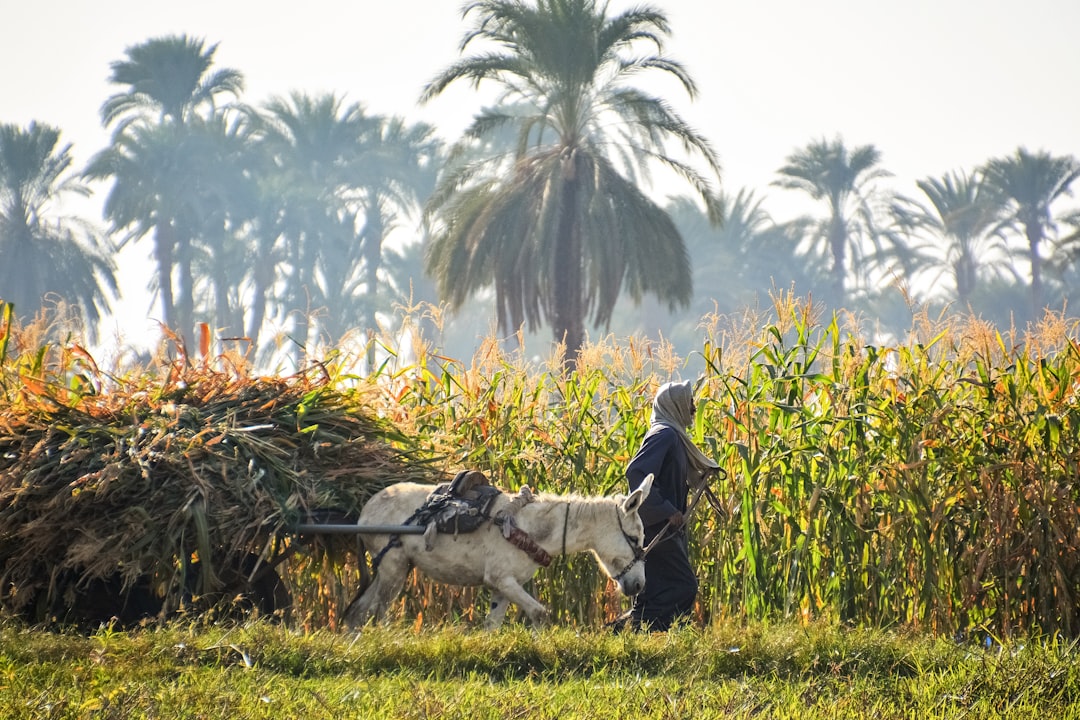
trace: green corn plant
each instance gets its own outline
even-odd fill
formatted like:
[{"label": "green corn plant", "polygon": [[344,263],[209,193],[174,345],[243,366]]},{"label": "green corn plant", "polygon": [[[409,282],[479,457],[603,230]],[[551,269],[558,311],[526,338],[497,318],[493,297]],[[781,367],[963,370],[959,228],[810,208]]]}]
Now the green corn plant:
[{"label": "green corn plant", "polygon": [[[162,588],[175,582],[177,547],[202,555],[200,526],[223,519],[205,499],[224,489],[230,458],[258,459],[271,498],[298,482],[311,503],[333,502],[342,488],[295,474],[293,455],[312,438],[334,446],[349,437],[358,416],[384,419],[381,436],[407,456],[423,457],[433,479],[474,467],[511,492],[526,484],[541,492],[600,494],[625,491],[625,468],[648,428],[651,399],[658,385],[674,378],[697,378],[698,411],[690,434],[723,469],[692,521],[692,556],[702,584],[697,611],[699,620],[781,618],[917,628],[939,633],[1080,634],[1080,352],[1073,322],[1056,315],[1027,331],[1002,333],[977,320],[917,319],[908,338],[872,345],[851,318],[838,313],[820,322],[810,302],[781,294],[767,313],[709,320],[700,352],[681,360],[663,343],[605,338],[583,349],[577,369],[567,373],[559,362],[535,363],[489,339],[472,359],[457,360],[423,349],[412,369],[384,362],[370,378],[350,377],[344,357],[322,362],[319,378],[289,401],[260,410],[295,434],[269,442],[255,433],[237,432],[225,423],[269,401],[240,374],[170,365],[143,376],[113,377],[97,369],[76,343],[20,341],[5,309],[0,364],[8,426],[41,412],[51,420],[39,441],[58,450],[18,475],[24,500],[49,491],[52,475],[100,461],[99,443],[118,436],[112,417],[146,428],[132,456],[139,463],[160,452],[178,476],[190,477],[189,462],[215,463],[211,481],[201,474],[177,487],[196,499],[167,528],[152,529],[153,487],[137,474],[122,474],[135,498],[112,517],[145,543],[133,573],[152,566]],[[296,551],[279,568],[296,601],[295,617],[307,627],[335,626],[359,574],[355,552]],[[627,607],[589,556],[562,558],[537,574],[532,588],[561,624],[596,626]],[[404,619],[426,622],[478,622],[487,595],[481,590],[442,587],[412,578],[395,610]],[[236,515],[237,539],[224,551],[278,554],[289,549],[254,542],[259,524]],[[273,523],[298,509],[242,488],[246,502]],[[85,494],[53,500],[73,512],[93,497],[93,482],[117,482],[86,473]],[[135,398],[172,409],[167,417],[139,406]],[[39,555],[49,539],[17,551]]]}]

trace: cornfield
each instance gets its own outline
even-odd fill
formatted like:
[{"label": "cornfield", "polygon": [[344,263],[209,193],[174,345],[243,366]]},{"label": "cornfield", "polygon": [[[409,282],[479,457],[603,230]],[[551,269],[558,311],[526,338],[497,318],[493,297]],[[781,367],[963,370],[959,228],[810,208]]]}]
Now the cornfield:
[{"label": "cornfield", "polygon": [[[414,366],[349,380],[331,369],[316,385],[336,402],[320,407],[319,430],[354,437],[333,427],[361,409],[382,423],[379,437],[399,454],[390,464],[434,477],[465,467],[481,469],[509,491],[524,484],[555,492],[607,493],[625,490],[624,469],[647,429],[652,395],[658,384],[679,377],[698,380],[698,413],[691,434],[725,469],[712,487],[726,512],[716,513],[703,504],[693,518],[693,551],[701,584],[698,611],[702,623],[719,618],[793,618],[875,626],[899,626],[951,635],[980,630],[1003,636],[1023,633],[1080,634],[1080,495],[1077,482],[1080,364],[1075,321],[1049,313],[1038,327],[1003,332],[974,318],[935,318],[916,314],[909,337],[874,345],[853,317],[818,318],[807,300],[779,294],[767,314],[704,318],[702,351],[680,359],[662,342],[605,338],[586,347],[574,372],[564,372],[560,358],[537,364],[491,340],[468,362],[445,358],[423,347]],[[41,422],[45,416],[38,384],[49,378],[64,387],[66,412],[86,413],[81,425],[50,430],[80,440],[115,431],[115,421],[134,412],[110,391],[89,395],[71,380],[80,355],[54,348],[48,352],[23,350],[4,359],[5,406],[0,435],[4,450],[0,488],[0,548],[18,547],[7,492],[13,476],[42,496],[62,495],[42,475],[26,477],[28,443],[12,458],[13,419]],[[557,622],[596,626],[625,607],[589,557],[562,558],[537,575],[533,590],[552,608]],[[355,576],[354,560],[330,554],[295,553],[281,574],[305,623],[331,626]],[[398,613],[417,620],[472,619],[478,591],[433,586],[417,578],[399,602]],[[176,493],[194,481],[213,489],[244,468],[231,461],[206,472],[203,456],[180,444]],[[74,519],[61,532],[102,535],[98,528],[138,511],[116,506]],[[225,408],[243,406],[239,391],[255,380],[240,374],[211,394]],[[316,474],[338,478],[364,464],[326,454]],[[151,395],[179,380],[161,370],[137,381]],[[217,437],[207,410],[192,425],[192,437]],[[302,438],[307,424],[294,418],[303,395],[281,403]],[[184,419],[159,413],[159,434],[178,433]],[[251,518],[278,517],[279,508],[243,509]],[[87,407],[126,408],[103,417]],[[145,552],[160,559],[166,554],[151,544]],[[57,355],[50,368],[36,360]],[[249,541],[245,552],[264,553]]]}]

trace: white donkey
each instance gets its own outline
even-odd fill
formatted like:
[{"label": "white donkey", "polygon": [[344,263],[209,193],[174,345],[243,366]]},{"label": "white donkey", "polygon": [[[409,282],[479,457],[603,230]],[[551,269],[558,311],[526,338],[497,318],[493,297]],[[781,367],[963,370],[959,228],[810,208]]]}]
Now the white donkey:
[{"label": "white donkey", "polygon": [[[366,535],[363,545],[378,560],[373,581],[348,606],[344,618],[349,627],[359,627],[373,618],[380,620],[391,602],[400,594],[410,569],[415,566],[432,579],[449,584],[472,586],[484,585],[491,589],[490,609],[483,626],[491,630],[502,625],[511,601],[522,609],[534,626],[545,623],[549,610],[522,587],[551,556],[591,550],[605,573],[630,597],[643,590],[645,582],[642,542],[645,533],[637,511],[652,487],[651,475],[630,496],[590,497],[576,495],[564,496],[542,493],[516,511],[512,519],[527,539],[514,545],[494,522],[487,522],[472,532],[460,534],[438,533],[434,537],[415,535]],[[435,486],[401,482],[381,490],[365,504],[358,522],[360,526],[403,522],[425,503]],[[511,497],[500,494],[490,512],[493,519],[511,503]]]}]

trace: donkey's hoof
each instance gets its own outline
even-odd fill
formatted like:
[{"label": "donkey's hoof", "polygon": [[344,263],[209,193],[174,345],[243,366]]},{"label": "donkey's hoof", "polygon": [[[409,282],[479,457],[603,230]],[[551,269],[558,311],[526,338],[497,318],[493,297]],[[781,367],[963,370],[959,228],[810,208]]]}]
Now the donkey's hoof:
[{"label": "donkey's hoof", "polygon": [[551,623],[551,612],[546,608],[544,608],[535,612],[529,616],[530,622],[533,627],[542,628],[549,626]]}]

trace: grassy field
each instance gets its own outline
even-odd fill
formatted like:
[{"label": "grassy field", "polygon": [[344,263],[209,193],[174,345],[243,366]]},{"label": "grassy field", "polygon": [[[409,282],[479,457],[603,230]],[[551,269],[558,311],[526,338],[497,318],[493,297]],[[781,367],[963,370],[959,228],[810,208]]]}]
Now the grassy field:
[{"label": "grassy field", "polygon": [[261,622],[231,627],[184,623],[128,632],[103,629],[84,635],[40,631],[9,622],[0,623],[0,718],[432,718],[800,718],[1080,718],[1080,668],[1076,643],[1047,642],[963,644],[924,636],[823,625],[721,625],[702,630],[687,627],[667,634],[625,635],[555,628],[536,632],[515,625],[491,634],[449,625],[421,630],[402,624],[365,630],[360,634],[297,631]]}]

